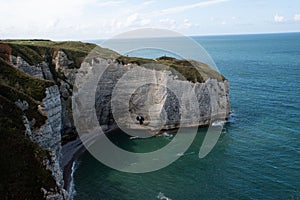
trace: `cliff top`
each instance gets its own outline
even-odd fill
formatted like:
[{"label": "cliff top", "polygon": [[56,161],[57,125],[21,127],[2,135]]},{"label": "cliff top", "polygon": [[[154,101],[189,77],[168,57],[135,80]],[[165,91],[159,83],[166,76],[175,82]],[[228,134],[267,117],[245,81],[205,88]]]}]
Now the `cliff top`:
[{"label": "cliff top", "polygon": [[223,82],[226,78],[222,75],[207,65],[198,61],[190,60],[181,60],[165,56],[155,59],[156,60],[143,58],[131,57],[122,56],[112,50],[100,47],[94,44],[89,43],[85,43],[77,41],[72,41],[56,42],[48,40],[0,40],[0,53],[0,57],[5,57],[1,49],[7,49],[10,54],[17,56],[21,56],[25,61],[32,65],[38,64],[45,60],[45,54],[48,53],[54,54],[56,50],[63,50],[67,55],[69,59],[74,61],[74,63],[68,67],[73,68],[79,68],[82,62],[85,58],[91,51],[101,57],[106,58],[114,59],[118,62],[124,64],[135,64],[143,66],[148,66],[144,64],[156,64],[162,68],[156,67],[156,71],[157,70],[169,68],[174,71],[175,70],[189,81],[196,82],[205,82],[209,78],[213,78]]},{"label": "cliff top", "polygon": [[[75,67],[79,68],[81,64],[84,59],[96,46],[95,44],[79,42],[80,41],[70,41],[56,42],[48,40],[0,40],[0,57],[4,48],[8,51],[13,55],[17,56],[21,56],[25,61],[32,65],[38,64],[45,60],[44,56],[48,53],[54,53],[59,50],[63,50],[67,54],[68,58],[74,61],[74,65],[69,67]],[[111,58],[119,55],[115,52],[105,48],[97,47],[97,54],[101,55],[104,58]]]},{"label": "cliff top", "polygon": [[178,75],[183,76],[183,79],[194,82],[204,82],[208,79],[211,78],[219,80],[217,81],[222,81],[226,80],[226,78],[206,64],[203,63],[198,61],[192,60],[187,60],[183,59],[181,60],[171,57],[164,56],[154,59],[156,60],[143,58],[133,57],[129,57],[121,56],[116,59],[119,63],[126,64],[135,64],[147,67],[155,68],[156,70],[160,70],[169,69]]}]

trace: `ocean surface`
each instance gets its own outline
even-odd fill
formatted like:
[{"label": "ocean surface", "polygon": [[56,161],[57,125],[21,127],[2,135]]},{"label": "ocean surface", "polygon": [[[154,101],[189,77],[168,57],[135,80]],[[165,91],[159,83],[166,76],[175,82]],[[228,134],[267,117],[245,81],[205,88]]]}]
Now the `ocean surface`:
[{"label": "ocean surface", "polygon": [[[284,34],[237,35],[227,36],[210,36],[192,37],[203,46],[212,57],[221,73],[229,80],[231,88],[230,94],[232,115],[225,125],[222,134],[213,150],[204,159],[199,159],[198,152],[206,133],[207,128],[199,128],[197,136],[190,148],[175,162],[163,169],[153,172],[141,174],[133,174],[121,172],[111,169],[99,162],[86,151],[77,163],[74,178],[75,200],[102,199],[135,200],[140,199],[151,200],[168,198],[174,200],[223,199],[300,199],[300,33],[288,33]],[[168,144],[171,138],[163,137],[156,137],[148,139],[131,140],[121,132],[116,132],[109,136],[114,143],[133,152],[145,152],[154,150]],[[146,57],[155,56],[150,53]]]}]

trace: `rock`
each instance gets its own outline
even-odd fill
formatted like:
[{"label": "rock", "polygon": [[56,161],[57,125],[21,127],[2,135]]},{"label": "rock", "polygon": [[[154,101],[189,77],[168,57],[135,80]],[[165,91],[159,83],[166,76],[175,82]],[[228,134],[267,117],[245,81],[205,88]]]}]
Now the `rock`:
[{"label": "rock", "polygon": [[47,112],[43,106],[39,105],[38,104],[38,108],[37,108],[40,114],[47,117]]},{"label": "rock", "polygon": [[37,65],[42,69],[43,78],[47,80],[54,81],[52,73],[51,73],[49,65],[51,63],[47,63],[44,61],[41,63]]},{"label": "rock", "polygon": [[23,103],[19,98],[18,101],[15,102],[16,106],[22,110],[23,111],[27,110],[29,106],[28,101],[27,103],[24,99]]},{"label": "rock", "polygon": [[43,74],[42,69],[39,65],[35,66],[36,65],[29,65],[22,57],[18,56],[11,55],[10,58],[10,63],[17,68],[32,76],[39,78],[43,78]]},{"label": "rock", "polygon": [[72,103],[71,105],[72,99],[71,100],[72,94],[72,86],[74,83],[77,71],[77,69],[70,68],[70,65],[74,63],[73,61],[69,60],[67,55],[62,51],[61,50],[54,53],[54,56],[52,60],[55,66],[56,71],[60,72],[67,78],[64,80],[59,80],[60,85],[59,88],[61,94],[62,114],[62,135],[68,135],[70,132],[70,130],[74,130],[74,126],[72,110]]},{"label": "rock", "polygon": [[[184,127],[203,125],[208,125],[213,121],[219,119],[225,119],[230,110],[230,106],[228,94],[229,90],[228,80],[220,81],[213,79],[208,79],[203,83],[193,83],[189,81],[178,80],[175,76],[165,71],[157,71],[145,68],[135,65],[131,70],[126,66],[116,63],[110,64],[102,60],[98,67],[107,69],[101,76],[96,93],[96,110],[100,125],[111,125],[111,121],[117,121],[119,125],[129,128],[137,128],[135,121],[135,117],[139,115],[143,116],[148,123],[146,128],[153,129],[170,129]],[[191,103],[195,103],[198,107],[191,105],[187,105]],[[118,94],[114,97],[112,91]],[[194,102],[191,99],[194,95]],[[200,113],[195,112],[196,108]],[[181,113],[185,113],[184,117]]]},{"label": "rock", "polygon": [[[47,149],[50,151],[51,161],[46,163],[46,168],[50,170],[52,174],[56,181],[59,191],[57,191],[55,195],[55,199],[63,199],[66,192],[63,188],[64,186],[63,176],[62,169],[60,166],[61,158],[61,143],[62,111],[61,105],[60,94],[59,89],[57,85],[55,85],[46,89],[46,96],[43,100],[44,107],[42,112],[46,114],[48,118],[45,124],[37,130],[32,130],[29,136],[31,140],[37,143],[42,147]],[[54,193],[49,193],[49,198],[48,197],[45,199],[51,199],[50,197],[53,197]]]},{"label": "rock", "polygon": [[55,58],[54,59],[55,67],[56,71],[59,71],[60,70],[65,73],[67,69],[68,70],[69,69],[69,65],[70,65],[74,62],[70,60],[69,60],[66,54],[62,51],[57,51],[57,54]]}]

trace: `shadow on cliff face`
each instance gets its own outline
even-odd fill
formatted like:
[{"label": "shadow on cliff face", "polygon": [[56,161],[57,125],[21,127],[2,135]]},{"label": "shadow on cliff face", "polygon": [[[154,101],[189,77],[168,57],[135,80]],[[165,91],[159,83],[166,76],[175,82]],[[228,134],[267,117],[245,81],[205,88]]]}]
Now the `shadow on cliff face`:
[{"label": "shadow on cliff face", "polygon": [[[142,130],[147,131],[152,130],[159,131],[162,129],[171,129],[180,127],[181,113],[181,105],[177,95],[170,89],[166,80],[162,81],[160,76],[168,76],[164,73],[156,74],[158,70],[149,71],[152,75],[151,83],[146,83],[150,80],[139,80],[138,73],[133,75],[132,77],[127,77],[129,68],[121,64],[115,63],[110,63],[99,79],[97,86],[95,97],[95,108],[97,117],[100,125],[103,131],[106,131],[117,125],[126,132],[131,129]],[[145,120],[143,126],[139,126],[136,120],[136,116],[142,116]],[[120,90],[119,80],[126,81],[128,85]],[[117,98],[124,99],[124,96],[129,96],[128,102],[120,102],[116,101]],[[142,72],[141,68],[137,66],[133,66],[137,72]],[[119,92],[116,97],[115,91]]]},{"label": "shadow on cliff face", "polygon": [[135,91],[131,96],[129,103],[129,111],[133,122],[138,115],[145,117],[145,126],[149,125],[154,128],[158,130],[164,127],[180,127],[180,121],[181,117],[180,108],[180,104],[178,99],[176,95],[164,84],[146,84],[134,90]]}]

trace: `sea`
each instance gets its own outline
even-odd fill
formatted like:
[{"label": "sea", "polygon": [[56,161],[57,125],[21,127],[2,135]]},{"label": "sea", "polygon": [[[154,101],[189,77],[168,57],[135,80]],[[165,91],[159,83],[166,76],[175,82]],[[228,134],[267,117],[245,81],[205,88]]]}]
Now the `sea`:
[{"label": "sea", "polygon": [[[87,150],[74,165],[73,184],[73,200],[135,200],[139,199],[148,200],[162,199],[183,200],[214,199],[300,199],[300,33],[279,33],[277,34],[229,35],[217,36],[195,36],[191,38],[204,47],[214,61],[218,69],[230,82],[231,115],[223,127],[222,133],[212,151],[205,157],[200,159],[198,155],[199,149],[207,133],[207,128],[199,128],[195,139],[187,151],[182,153],[177,160],[168,166],[156,171],[145,173],[131,173],[121,172],[106,166],[94,158]],[[123,131],[116,131],[108,136],[116,145],[133,152],[146,152],[158,149],[169,143],[172,138],[164,136],[132,140]],[[153,58],[157,55],[143,52],[145,57]]]}]

